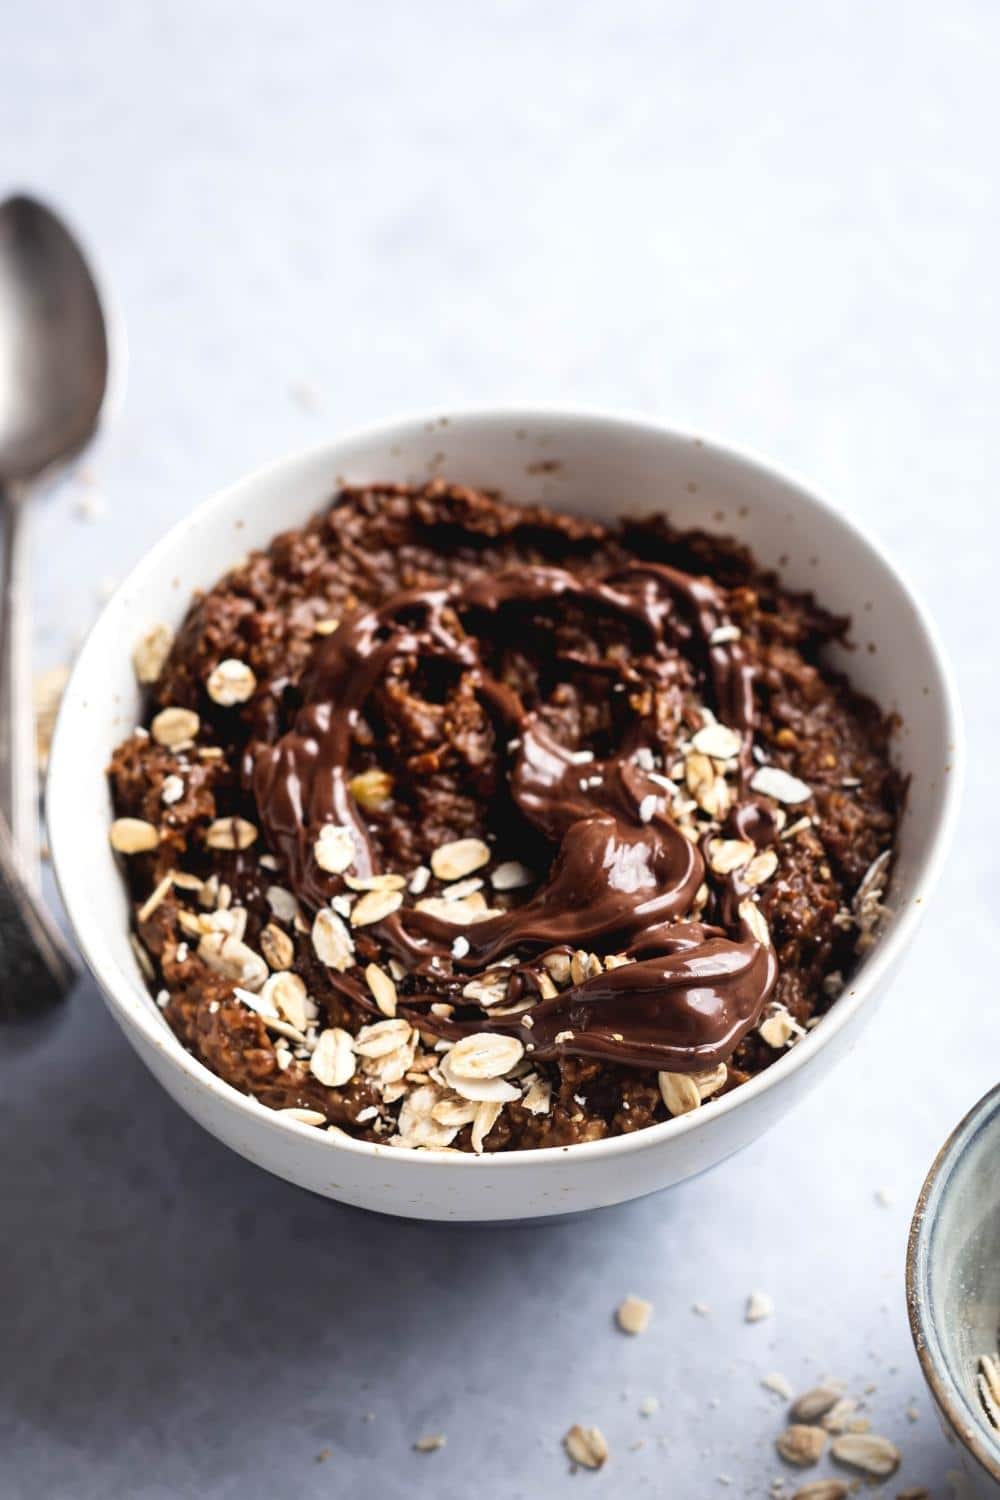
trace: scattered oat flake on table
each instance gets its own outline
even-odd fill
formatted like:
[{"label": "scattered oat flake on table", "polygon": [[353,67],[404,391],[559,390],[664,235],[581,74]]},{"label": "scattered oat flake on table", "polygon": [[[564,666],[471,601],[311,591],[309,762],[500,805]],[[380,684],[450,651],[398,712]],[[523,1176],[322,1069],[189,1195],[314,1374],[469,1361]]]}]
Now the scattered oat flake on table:
[{"label": "scattered oat flake on table", "polygon": [[849,1424],[853,1418],[858,1406],[857,1400],[848,1396],[840,1396],[834,1404],[820,1419],[823,1426],[828,1432],[839,1433],[848,1430]]},{"label": "scattered oat flake on table", "polygon": [[576,1465],[591,1469],[600,1469],[609,1457],[609,1447],[603,1434],[597,1426],[585,1427],[576,1424],[568,1430],[563,1439],[563,1445],[570,1460]]},{"label": "scattered oat flake on table", "polygon": [[695,1302],[692,1306],[692,1310],[696,1315],[704,1317],[709,1315],[710,1311],[710,1307],[707,1303],[699,1302]]},{"label": "scattered oat flake on table", "polygon": [[745,1312],[745,1321],[751,1323],[764,1320],[773,1315],[774,1309],[773,1300],[768,1293],[754,1289],[748,1297]]},{"label": "scattered oat flake on table", "polygon": [[832,1479],[822,1479],[809,1482],[795,1491],[792,1500],[846,1500],[849,1493],[848,1487],[843,1481]]},{"label": "scattered oat flake on table", "polygon": [[444,1447],[447,1440],[445,1434],[427,1434],[420,1437],[413,1443],[414,1450],[420,1453],[428,1453],[436,1451]]},{"label": "scattered oat flake on table", "polygon": [[654,1395],[647,1395],[640,1400],[639,1411],[642,1416],[647,1417],[652,1415],[659,1410],[660,1402],[658,1398]]},{"label": "scattered oat flake on table", "polygon": [[776,1372],[768,1374],[761,1378],[761,1385],[786,1400],[791,1400],[794,1391],[789,1382],[781,1373]]},{"label": "scattered oat flake on table", "polygon": [[891,1193],[885,1188],[877,1188],[874,1195],[877,1204],[882,1207],[890,1207],[894,1203],[894,1199]]},{"label": "scattered oat flake on table", "polygon": [[803,1424],[791,1424],[776,1438],[776,1447],[780,1455],[788,1462],[798,1466],[810,1466],[818,1462],[822,1455],[828,1436],[822,1428]]},{"label": "scattered oat flake on table", "polygon": [[831,1454],[836,1461],[877,1478],[890,1477],[901,1463],[901,1452],[889,1439],[872,1434],[859,1434],[849,1433],[835,1438],[831,1446]]},{"label": "scattered oat flake on table", "polygon": [[802,1393],[792,1405],[791,1414],[794,1420],[804,1422],[815,1422],[835,1407],[841,1399],[841,1391],[836,1385],[824,1383]]},{"label": "scattered oat flake on table", "polygon": [[621,1302],[616,1311],[616,1319],[619,1327],[625,1334],[636,1335],[641,1334],[647,1329],[653,1310],[653,1303],[631,1294]]}]

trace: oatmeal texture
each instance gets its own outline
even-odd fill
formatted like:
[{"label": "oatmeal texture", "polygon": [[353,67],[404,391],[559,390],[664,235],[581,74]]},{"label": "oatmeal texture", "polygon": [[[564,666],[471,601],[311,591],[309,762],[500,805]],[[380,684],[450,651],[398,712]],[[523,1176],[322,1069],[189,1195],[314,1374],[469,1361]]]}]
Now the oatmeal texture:
[{"label": "oatmeal texture", "polygon": [[440,482],[343,489],[325,512],[250,556],[192,605],[176,637],[155,624],[134,644],[137,674],[149,693],[147,720],[115,752],[110,769],[115,818],[110,834],[131,890],[138,959],[169,1025],[200,1060],[235,1087],[314,1126],[408,1149],[490,1151],[569,1145],[634,1130],[708,1105],[794,1047],[836,999],[881,921],[902,787],[888,760],[889,720],[821,662],[823,647],[848,629],[807,595],[789,593],[738,544],[640,519],[613,529]]}]

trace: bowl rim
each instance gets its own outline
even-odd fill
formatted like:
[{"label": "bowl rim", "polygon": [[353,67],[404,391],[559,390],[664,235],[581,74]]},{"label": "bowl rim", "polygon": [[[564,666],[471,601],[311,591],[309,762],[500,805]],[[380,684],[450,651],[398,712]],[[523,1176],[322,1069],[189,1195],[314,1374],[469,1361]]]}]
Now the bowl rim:
[{"label": "bowl rim", "polygon": [[953,1129],[937,1153],[925,1179],[914,1210],[908,1236],[905,1278],[907,1308],[910,1330],[922,1372],[936,1402],[969,1453],[996,1482],[1000,1483],[1000,1434],[992,1440],[984,1418],[969,1401],[945,1360],[935,1320],[930,1271],[931,1244],[940,1218],[941,1209],[952,1182],[955,1170],[974,1139],[1000,1116],[1000,1083],[980,1098]]},{"label": "bowl rim", "polygon": [[[708,1128],[722,1116],[777,1087],[816,1056],[870,1001],[913,937],[942,869],[958,816],[964,772],[964,728],[956,683],[936,626],[915,590],[865,529],[797,477],[775,467],[756,454],[694,433],[683,432],[640,412],[536,403],[529,405],[453,405],[419,410],[349,429],[260,465],[187,510],[136,562],[103,606],[79,650],[63,699],[52,740],[46,786],[46,818],[55,879],[74,936],[89,971],[126,1029],[133,1026],[199,1091],[255,1123],[265,1118],[270,1126],[294,1139],[321,1136],[332,1146],[375,1161],[403,1157],[421,1171],[470,1170],[512,1171],[549,1163],[603,1159],[650,1150],[692,1131]],[[655,437],[694,445],[796,495],[799,501],[832,518],[861,550],[871,552],[896,582],[922,630],[938,682],[949,760],[925,858],[913,873],[920,890],[869,955],[859,978],[808,1034],[760,1074],[698,1110],[637,1131],[592,1142],[499,1153],[400,1152],[392,1147],[321,1131],[268,1108],[221,1079],[183,1047],[164,1049],[163,1023],[149,1004],[149,994],[115,965],[105,966],[91,951],[85,916],[78,907],[74,890],[86,871],[85,853],[74,848],[68,819],[60,820],[57,785],[71,770],[75,684],[89,657],[105,618],[138,579],[162,565],[196,517],[203,520],[226,510],[241,492],[274,480],[286,470],[330,455],[332,475],[336,473],[336,451],[349,444],[382,442],[443,419],[450,425],[477,421],[517,427],[545,421],[568,427],[585,425],[639,438]]]}]

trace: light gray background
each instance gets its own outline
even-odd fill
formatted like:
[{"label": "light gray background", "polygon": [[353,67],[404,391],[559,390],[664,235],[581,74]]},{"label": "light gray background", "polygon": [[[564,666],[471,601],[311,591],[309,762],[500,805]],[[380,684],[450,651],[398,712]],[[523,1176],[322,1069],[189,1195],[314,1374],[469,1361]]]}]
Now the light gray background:
[{"label": "light gray background", "polygon": [[[38,664],[65,660],[95,614],[101,592],[186,508],[259,462],[352,424],[411,408],[512,399],[644,408],[675,424],[749,446],[804,477],[870,526],[930,601],[958,670],[971,732],[971,767],[958,853],[904,973],[857,1054],[786,1122],[746,1153],[671,1194],[581,1221],[532,1230],[460,1231],[365,1218],[271,1180],[198,1131],[147,1078],[86,982],[53,1025],[0,1037],[4,1150],[0,1159],[0,1494],[7,1500],[397,1496],[675,1495],[765,1494],[782,1407],[757,1381],[777,1369],[799,1388],[827,1370],[869,1394],[874,1425],[905,1447],[904,1482],[944,1495],[950,1462],[910,1349],[901,1288],[906,1225],[923,1173],[948,1129],[1000,1073],[996,925],[996,559],[998,207],[996,185],[1000,11],[993,3],[458,4],[36,3],[6,7],[0,43],[0,188],[24,185],[53,197],[97,245],[127,322],[132,360],[124,410],[88,464],[90,484],[65,485],[42,509],[37,528]],[[614,1452],[603,1474],[570,1476],[558,1440],[572,1421],[601,1424]],[[657,1304],[650,1333],[629,1341],[612,1328],[613,1305],[631,1289]],[[774,1295],[774,1319],[747,1327],[742,1302],[754,1286]],[[447,1433],[445,1450],[419,1457],[409,1445],[427,1430]],[[108,515],[88,523],[77,508],[98,493]],[[651,1419],[636,1410],[647,1393],[663,1402]]]}]

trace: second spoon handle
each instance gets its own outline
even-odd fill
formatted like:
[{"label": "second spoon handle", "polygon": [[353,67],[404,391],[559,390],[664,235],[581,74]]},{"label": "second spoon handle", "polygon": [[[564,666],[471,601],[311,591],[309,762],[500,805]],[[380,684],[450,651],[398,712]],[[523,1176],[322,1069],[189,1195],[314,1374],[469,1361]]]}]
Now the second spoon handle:
[{"label": "second spoon handle", "polygon": [[0,813],[5,818],[18,853],[25,879],[37,890],[39,879],[38,848],[38,795],[30,648],[27,543],[27,505],[12,487],[0,488],[0,674]]}]

